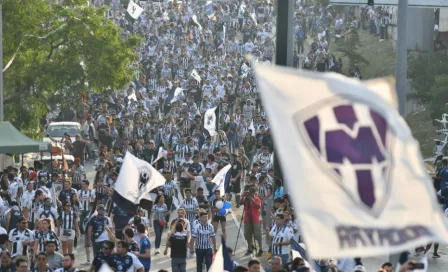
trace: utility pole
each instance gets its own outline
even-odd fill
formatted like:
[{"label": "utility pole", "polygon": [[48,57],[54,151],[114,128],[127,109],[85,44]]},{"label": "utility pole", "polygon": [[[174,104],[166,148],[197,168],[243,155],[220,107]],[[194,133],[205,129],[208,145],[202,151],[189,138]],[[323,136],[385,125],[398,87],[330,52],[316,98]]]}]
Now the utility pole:
[{"label": "utility pole", "polygon": [[406,102],[407,78],[407,22],[408,4],[408,0],[399,0],[398,3],[398,31],[396,51],[396,88],[399,105],[399,112],[402,117],[406,117]]},{"label": "utility pole", "polygon": [[[406,117],[406,107],[407,71],[407,22],[408,4],[408,0],[398,0],[398,31],[396,51],[396,89],[399,105],[399,112],[402,117]],[[399,262],[401,254],[407,254],[405,253],[395,254],[389,255],[389,262],[396,266]]]},{"label": "utility pole", "polygon": [[0,122],[3,122],[4,120],[4,110],[3,91],[3,52],[2,33],[2,0],[0,0]]},{"label": "utility pole", "polygon": [[[276,20],[275,61],[275,65],[286,66],[292,66],[294,41],[294,35],[293,31],[294,25],[294,16],[295,4],[294,0],[277,0],[276,10],[277,22]],[[283,182],[283,175],[282,170],[280,164],[280,157],[277,153],[274,157],[274,176],[282,180]]]}]

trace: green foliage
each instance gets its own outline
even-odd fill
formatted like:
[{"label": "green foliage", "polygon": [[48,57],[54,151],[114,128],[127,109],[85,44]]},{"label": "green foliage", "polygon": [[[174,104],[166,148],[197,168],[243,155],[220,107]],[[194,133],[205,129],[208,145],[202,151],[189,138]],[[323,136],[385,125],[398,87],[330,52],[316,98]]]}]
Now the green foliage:
[{"label": "green foliage", "polygon": [[12,122],[15,126],[32,136],[36,136],[39,132],[39,120],[46,114],[49,103],[75,106],[81,102],[81,92],[86,91],[102,92],[107,88],[120,88],[125,84],[132,80],[133,72],[131,65],[136,58],[135,49],[139,44],[139,38],[132,35],[126,39],[122,38],[122,30],[109,19],[104,17],[104,10],[87,7],[86,1],[76,0],[68,0],[61,4],[55,4],[49,5],[49,0],[3,0],[3,39],[4,65],[18,52],[12,64],[4,73],[5,95],[5,119]]},{"label": "green foliage", "polygon": [[448,107],[444,104],[448,103],[448,57],[438,53],[410,53],[408,59],[408,76],[411,86],[416,92],[409,95],[409,98],[416,99],[426,106],[430,113],[431,119],[440,119],[442,114],[448,112]]},{"label": "green foliage", "polygon": [[349,67],[353,67],[356,64],[364,63],[367,64],[369,63],[367,59],[363,57],[362,52],[362,50],[360,53],[360,41],[359,34],[356,29],[352,29],[349,34],[346,34],[346,38],[347,37],[345,41],[344,40],[338,43],[338,45],[337,50],[342,53],[348,58],[349,62]]}]

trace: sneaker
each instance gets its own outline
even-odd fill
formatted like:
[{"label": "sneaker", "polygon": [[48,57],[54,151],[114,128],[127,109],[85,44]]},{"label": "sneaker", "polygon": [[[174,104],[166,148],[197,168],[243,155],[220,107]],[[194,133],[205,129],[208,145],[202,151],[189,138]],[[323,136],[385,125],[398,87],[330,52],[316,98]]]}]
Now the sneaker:
[{"label": "sneaker", "polygon": [[248,249],[244,256],[248,256],[252,254],[254,252],[252,250]]},{"label": "sneaker", "polygon": [[91,261],[90,263],[90,260],[87,260],[82,263],[80,264],[83,265],[90,265]]},{"label": "sneaker", "polygon": [[439,254],[435,253],[433,254],[433,258],[440,258],[441,256]]},{"label": "sneaker", "polygon": [[383,42],[384,40],[385,39],[380,39],[379,42]]},{"label": "sneaker", "polygon": [[155,254],[156,255],[160,254],[160,250],[157,248],[156,247]]},{"label": "sneaker", "polygon": [[73,249],[72,252],[72,254],[77,254],[78,253],[76,249]]},{"label": "sneaker", "polygon": [[260,249],[257,254],[257,255],[255,256],[260,257],[263,255],[263,250]]}]

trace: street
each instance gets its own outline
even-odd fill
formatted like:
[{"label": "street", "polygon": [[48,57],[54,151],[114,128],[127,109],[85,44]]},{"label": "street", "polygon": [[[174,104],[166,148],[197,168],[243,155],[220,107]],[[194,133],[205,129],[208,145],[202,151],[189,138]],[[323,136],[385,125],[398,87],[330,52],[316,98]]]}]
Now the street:
[{"label": "street", "polygon": [[[232,213],[227,215],[227,245],[233,249],[236,247],[235,253],[233,258],[238,264],[247,265],[248,261],[256,256],[244,256],[247,249],[247,244],[243,236],[243,225],[238,238],[238,231],[240,224],[243,208],[237,209],[232,206]],[[428,262],[429,266],[428,272],[446,272],[448,267],[448,247],[445,245],[441,245],[439,249],[439,254],[442,258],[436,259],[432,258],[433,247],[431,248]],[[165,269],[171,272],[171,261],[169,255],[165,256],[163,254],[167,230],[165,229],[162,240],[161,253],[156,256],[152,254],[152,260],[151,271],[157,271],[161,269]],[[383,263],[388,261],[388,256],[380,256],[376,257],[368,258],[362,260],[367,271],[377,271]],[[86,260],[85,250],[83,243],[78,243],[76,258],[78,265]],[[93,184],[95,173],[93,169],[93,161],[86,162],[87,179]],[[187,271],[196,271],[196,262],[194,258],[189,258],[187,261]],[[219,230],[216,237],[218,248],[221,243],[221,230]],[[149,235],[152,245],[154,245],[155,236],[152,228],[150,235]],[[260,259],[264,268],[269,264],[263,255]],[[171,215],[171,220],[177,217],[176,210]],[[79,265],[79,267],[85,269],[90,266],[83,265]],[[264,251],[268,250],[265,244],[263,247]],[[265,241],[265,235],[263,235],[263,244]]]}]

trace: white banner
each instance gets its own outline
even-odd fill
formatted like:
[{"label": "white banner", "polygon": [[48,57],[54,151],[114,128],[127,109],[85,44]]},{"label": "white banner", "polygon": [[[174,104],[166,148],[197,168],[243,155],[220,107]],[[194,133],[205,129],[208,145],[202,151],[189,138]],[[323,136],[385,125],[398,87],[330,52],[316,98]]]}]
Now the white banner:
[{"label": "white banner", "polygon": [[216,122],[218,122],[215,110],[216,112],[217,106],[206,111],[204,117],[204,127],[209,133],[211,137],[215,136],[219,133],[216,130]]},{"label": "white banner", "polygon": [[401,252],[435,241],[448,244],[448,225],[436,200],[434,189],[423,163],[418,145],[405,121],[396,110],[390,92],[389,83],[377,81],[373,88],[358,81],[334,73],[316,73],[254,64],[262,98],[271,123],[276,149],[276,159],[280,159],[286,183],[290,189],[291,198],[296,205],[308,251],[313,258],[367,257]]},{"label": "white banner", "polygon": [[165,181],[164,177],[154,168],[147,162],[139,159],[130,153],[128,151],[125,156],[123,164],[120,170],[119,175],[115,184],[115,191],[124,198],[135,204],[139,204],[140,200],[144,198],[148,199],[149,195],[148,192],[155,188],[164,185]]},{"label": "white banner", "polygon": [[138,19],[142,12],[143,12],[143,8],[138,5],[132,0],[130,0],[127,9],[127,11],[132,18],[134,19]]}]

